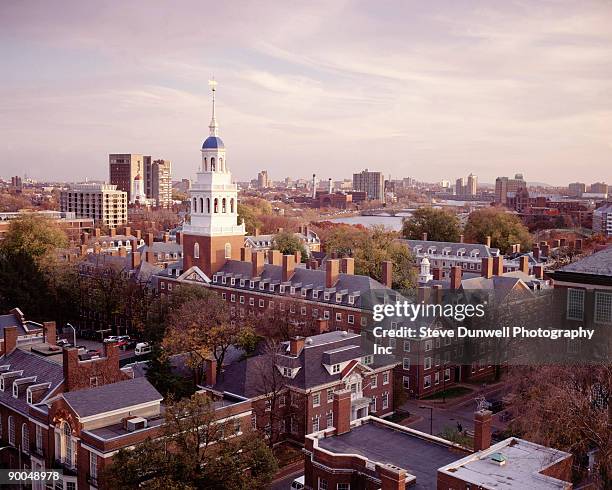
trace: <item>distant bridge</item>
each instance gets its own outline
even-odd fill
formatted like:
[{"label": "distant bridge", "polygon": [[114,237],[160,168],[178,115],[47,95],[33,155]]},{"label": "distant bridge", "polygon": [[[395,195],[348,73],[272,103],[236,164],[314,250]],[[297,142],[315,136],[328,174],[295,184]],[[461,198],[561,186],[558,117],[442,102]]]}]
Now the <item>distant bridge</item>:
[{"label": "distant bridge", "polygon": [[369,209],[361,211],[360,216],[388,216],[393,217],[399,215],[411,215],[415,210],[414,208],[406,209],[399,209],[381,208],[376,209]]}]

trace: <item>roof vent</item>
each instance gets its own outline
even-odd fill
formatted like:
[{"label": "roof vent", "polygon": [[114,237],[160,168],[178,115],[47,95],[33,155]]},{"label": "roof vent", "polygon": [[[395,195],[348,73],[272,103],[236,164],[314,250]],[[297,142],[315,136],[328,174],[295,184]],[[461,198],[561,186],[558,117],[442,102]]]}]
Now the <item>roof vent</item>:
[{"label": "roof vent", "polygon": [[342,336],[344,337],[348,336],[348,332],[345,330],[344,329],[341,333]]},{"label": "roof vent", "polygon": [[503,466],[506,464],[507,460],[505,456],[501,453],[497,452],[493,453],[491,457],[491,461],[495,464],[499,466]]},{"label": "roof vent", "polygon": [[312,338],[308,337],[305,342],[306,344],[311,345],[313,342]]},{"label": "roof vent", "polygon": [[133,432],[139,430],[141,430],[147,427],[147,421],[145,418],[139,417],[135,417],[130,419],[126,421],[126,427],[128,432]]}]

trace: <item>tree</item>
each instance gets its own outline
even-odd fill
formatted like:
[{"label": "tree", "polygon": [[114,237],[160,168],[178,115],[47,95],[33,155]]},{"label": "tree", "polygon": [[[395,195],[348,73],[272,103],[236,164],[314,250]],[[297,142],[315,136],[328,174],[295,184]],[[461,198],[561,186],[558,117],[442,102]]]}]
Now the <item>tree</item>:
[{"label": "tree", "polygon": [[479,243],[485,243],[487,236],[491,236],[491,245],[496,248],[499,248],[502,253],[507,253],[511,248],[513,244],[520,243],[523,250],[530,250],[532,243],[532,238],[527,229],[516,215],[505,212],[503,209],[495,208],[487,208],[473,211],[469,216],[464,232],[468,241]]},{"label": "tree", "polygon": [[292,255],[299,251],[303,261],[307,259],[307,251],[300,239],[293,233],[288,231],[282,231],[273,236],[273,249],[279,250],[284,255]]},{"label": "tree", "polygon": [[238,215],[238,223],[244,222],[246,228],[246,232],[251,235],[254,235],[256,230],[261,228],[262,224],[258,216],[257,210],[253,207],[239,202],[237,207]]},{"label": "tree", "polygon": [[147,378],[156,389],[163,395],[165,399],[180,399],[193,394],[193,385],[182,377],[173,372],[169,357],[167,353],[157,345],[154,345],[152,351],[150,360],[147,366],[146,374]]},{"label": "tree", "polygon": [[210,399],[199,392],[190,398],[168,404],[165,413],[165,421],[160,438],[137,445],[133,450],[120,450],[114,458],[112,465],[103,471],[100,480],[107,489],[140,488],[165,488],[192,489],[203,488],[220,490],[225,489],[264,488],[269,485],[278,467],[271,451],[257,435],[244,427],[240,427],[239,431],[247,431],[246,435],[228,438],[238,432],[234,421],[219,421]]},{"label": "tree", "polygon": [[459,241],[460,235],[460,224],[457,215],[450,211],[442,209],[437,209],[429,207],[421,207],[415,211],[411,217],[403,219],[402,234],[405,238],[421,240],[423,233],[427,233],[428,240],[447,242],[455,242]]}]

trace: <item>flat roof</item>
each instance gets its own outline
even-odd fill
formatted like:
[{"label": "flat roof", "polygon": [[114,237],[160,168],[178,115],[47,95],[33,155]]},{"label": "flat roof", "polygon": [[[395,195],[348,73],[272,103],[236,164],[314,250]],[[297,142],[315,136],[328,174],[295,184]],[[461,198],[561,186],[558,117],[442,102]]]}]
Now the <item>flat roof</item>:
[{"label": "flat roof", "polygon": [[[570,457],[569,453],[544,446],[518,438],[509,438],[492,446],[486,450],[478,452],[440,468],[441,472],[451,475],[466,482],[492,489],[506,489],[527,488],[531,490],[565,489],[570,483],[540,473],[547,467]],[[500,465],[492,460],[493,454],[501,454],[505,460],[505,464]]]},{"label": "flat roof", "polygon": [[444,444],[426,434],[407,428],[406,430],[396,429],[383,421],[368,421],[361,425],[352,427],[350,431],[344,434],[327,437],[318,440],[318,447],[337,454],[354,454],[362,456],[375,463],[390,464],[404,469],[410,474],[416,476],[416,484],[410,488],[421,489],[437,488],[437,471],[440,466],[447,464],[465,456],[466,452]]}]

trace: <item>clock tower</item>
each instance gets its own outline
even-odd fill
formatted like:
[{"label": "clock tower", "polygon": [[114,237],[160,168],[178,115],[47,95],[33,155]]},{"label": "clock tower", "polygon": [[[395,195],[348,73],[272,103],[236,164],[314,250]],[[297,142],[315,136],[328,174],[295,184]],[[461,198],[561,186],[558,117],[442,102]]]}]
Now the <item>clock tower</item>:
[{"label": "clock tower", "polygon": [[232,176],[227,166],[225,146],[220,137],[215,112],[215,95],[217,82],[213,80],[210,84],[212,91],[212,117],[209,127],[210,133],[201,147],[201,162],[196,180],[190,190],[191,222],[183,226],[183,267],[184,271],[196,266],[210,279],[224,264],[227,259],[240,259],[240,250],[244,245],[245,228],[244,223],[238,224],[237,202],[237,185],[232,182]]}]

